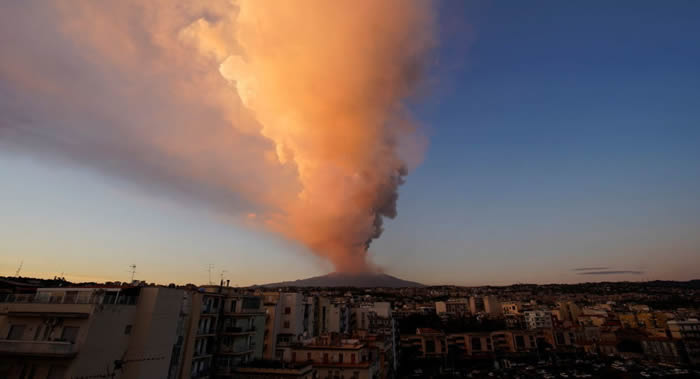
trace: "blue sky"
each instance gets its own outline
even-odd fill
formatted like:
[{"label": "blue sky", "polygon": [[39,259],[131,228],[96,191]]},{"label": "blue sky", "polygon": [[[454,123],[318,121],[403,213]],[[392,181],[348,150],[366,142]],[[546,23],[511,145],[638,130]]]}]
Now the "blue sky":
[{"label": "blue sky", "polygon": [[[430,144],[424,163],[408,177],[400,192],[398,219],[387,222],[385,234],[371,246],[373,258],[391,274],[431,284],[507,284],[515,282],[567,282],[609,280],[683,279],[700,278],[700,30],[700,6],[695,2],[468,2],[440,2],[441,41],[430,83],[430,94],[412,108],[426,126]],[[0,152],[0,275],[12,274],[23,259],[25,274],[51,275],[63,273],[71,279],[128,279],[128,264],[136,263],[139,279],[161,282],[207,282],[207,265],[214,264],[214,278],[223,270],[232,283],[241,285],[291,279],[325,273],[329,267],[282,238],[213,215],[190,204],[182,204],[125,181],[20,152]],[[572,269],[593,266],[642,272],[638,274],[580,275]]]}]

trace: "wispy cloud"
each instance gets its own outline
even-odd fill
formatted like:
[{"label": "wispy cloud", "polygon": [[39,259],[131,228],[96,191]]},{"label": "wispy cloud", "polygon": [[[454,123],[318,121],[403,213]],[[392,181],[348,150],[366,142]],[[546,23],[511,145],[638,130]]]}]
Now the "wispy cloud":
[{"label": "wispy cloud", "polygon": [[575,268],[571,270],[573,271],[595,271],[606,270],[611,269],[608,267],[581,267],[579,268]]},{"label": "wispy cloud", "polygon": [[610,270],[606,271],[591,271],[579,272],[578,275],[604,275],[625,274],[640,275],[644,273],[643,271],[623,270]]}]

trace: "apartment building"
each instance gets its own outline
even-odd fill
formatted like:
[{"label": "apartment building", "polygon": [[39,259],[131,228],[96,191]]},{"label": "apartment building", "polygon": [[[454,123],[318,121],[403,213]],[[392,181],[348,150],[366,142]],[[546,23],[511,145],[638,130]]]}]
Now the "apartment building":
[{"label": "apartment building", "polygon": [[350,309],[344,302],[336,301],[330,298],[324,297],[318,297],[318,304],[314,310],[314,315],[316,320],[315,327],[316,325],[313,335],[318,336],[331,333],[346,333],[349,331],[350,317]]},{"label": "apartment building", "polygon": [[468,314],[470,310],[469,299],[459,298],[457,299],[449,299],[446,301],[439,301],[435,303],[435,308],[438,315],[446,314],[455,315],[463,315]]},{"label": "apartment building", "polygon": [[252,363],[237,367],[232,376],[237,379],[317,379],[318,377],[316,369],[314,369],[312,364],[307,362],[300,363],[296,363],[277,361],[257,361]]},{"label": "apartment building", "polygon": [[543,328],[550,329],[553,327],[552,318],[552,314],[550,311],[542,310],[535,310],[533,311],[527,311],[523,313],[528,330],[529,329],[538,329]]},{"label": "apartment building", "polygon": [[[234,288],[219,288],[223,296],[222,309],[220,313],[221,331],[219,335],[214,362],[214,371],[217,376],[226,376],[234,372],[236,367],[254,360],[262,359],[263,355],[265,323],[266,315],[262,297],[250,296],[238,294]],[[215,288],[211,288],[211,292],[217,291]]]},{"label": "apartment building", "polygon": [[481,297],[473,296],[469,298],[469,304],[470,312],[475,315],[481,313],[485,313],[494,316],[499,316],[503,314],[502,304],[498,301],[497,297],[492,295],[491,295]]},{"label": "apartment building", "polygon": [[1,378],[52,378],[93,377],[104,375],[115,378],[175,378],[179,369],[184,319],[187,313],[184,290],[158,287],[132,287],[128,288],[40,288],[33,294],[7,296],[0,305],[0,371]]},{"label": "apartment building", "polygon": [[263,296],[266,315],[264,339],[263,357],[268,360],[279,359],[281,352],[276,348],[283,347],[314,335],[315,325],[316,320],[314,311],[317,301],[316,297],[307,297],[300,293],[265,292]]},{"label": "apartment building", "polygon": [[503,302],[505,303],[501,303],[502,314],[505,315],[515,315],[519,314],[522,308],[521,304],[518,302]]},{"label": "apartment building", "polygon": [[221,293],[191,292],[190,297],[191,304],[183,350],[183,361],[178,378],[195,378],[202,379],[210,377],[213,364],[214,354],[216,350],[217,337],[220,332],[219,328],[220,312],[225,298]]},{"label": "apartment building", "polygon": [[457,357],[485,357],[497,353],[529,353],[537,349],[536,334],[529,331],[515,331],[509,330],[490,332],[477,332],[455,333],[446,334],[440,331],[431,329],[419,328],[415,335],[407,335],[401,337],[402,348],[417,351],[416,358],[442,358],[452,353]]},{"label": "apartment building", "polygon": [[415,352],[418,358],[437,358],[442,356],[447,353],[448,345],[445,332],[429,328],[418,328],[415,335],[401,335],[401,345],[402,349],[406,349]]},{"label": "apartment building", "polygon": [[680,341],[682,350],[681,353],[685,361],[692,365],[696,365],[700,364],[700,321],[697,319],[689,319],[687,320],[672,320],[667,322],[669,333],[672,339],[676,341]]},{"label": "apartment building", "polygon": [[344,378],[349,379],[373,379],[379,371],[379,366],[377,357],[370,358],[370,348],[364,343],[356,339],[340,339],[335,335],[327,335],[319,337],[288,347],[283,355],[283,361],[292,363],[307,362],[312,364],[320,379]]}]

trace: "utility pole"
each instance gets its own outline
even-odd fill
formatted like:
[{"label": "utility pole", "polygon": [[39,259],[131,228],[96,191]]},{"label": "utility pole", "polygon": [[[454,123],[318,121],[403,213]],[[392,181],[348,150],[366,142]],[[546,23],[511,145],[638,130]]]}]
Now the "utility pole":
[{"label": "utility pole", "polygon": [[136,271],[136,265],[134,264],[132,264],[129,266],[131,270],[130,269],[131,275],[131,283],[133,283]]},{"label": "utility pole", "polygon": [[15,277],[19,277],[20,272],[23,266],[23,260],[22,260],[17,270],[16,269]]}]

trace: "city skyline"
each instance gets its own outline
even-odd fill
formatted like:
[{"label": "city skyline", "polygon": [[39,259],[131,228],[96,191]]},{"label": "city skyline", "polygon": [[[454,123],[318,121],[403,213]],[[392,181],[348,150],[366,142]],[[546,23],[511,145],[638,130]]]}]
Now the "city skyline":
[{"label": "city skyline", "polygon": [[[529,4],[435,2],[438,47],[430,52],[424,92],[407,102],[410,114],[422,127],[427,148],[410,166],[397,202],[398,217],[384,222],[384,234],[370,245],[370,260],[388,274],[429,285],[505,285],[515,283],[568,283],[596,281],[688,280],[700,278],[700,89],[697,4],[682,1],[659,8],[658,3],[575,4],[545,1]],[[71,77],[82,66],[92,70],[94,62],[114,52],[82,56],[83,36],[65,30],[61,38],[50,36],[53,20],[72,17],[47,9],[33,9],[19,17],[24,5],[12,5],[0,18],[0,31],[12,27],[17,43],[0,45],[2,53],[21,57],[17,66],[0,63],[0,198],[0,276],[12,276],[22,263],[22,276],[52,277],[61,274],[71,281],[126,281],[130,263],[137,266],[136,279],[165,284],[208,283],[210,263],[212,281],[217,284],[222,271],[232,285],[243,286],[300,279],[333,272],[333,265],[298,241],[257,225],[253,211],[241,217],[128,176],[116,174],[111,160],[97,169],[88,162],[40,148],[23,148],[10,134],[19,125],[46,122],[41,113],[73,115],[92,97],[106,96],[104,114],[123,109],[138,98],[118,97],[137,87],[143,91],[150,83],[129,83],[130,74],[139,81],[161,68],[124,64],[115,85],[109,80],[75,84],[74,97],[55,99],[38,95],[52,84],[31,78]],[[188,109],[189,123],[215,116],[201,114],[211,103]],[[147,96],[157,97],[156,109],[164,110],[171,99],[159,87]],[[266,177],[246,184],[267,185],[266,193],[280,183]],[[157,125],[173,121],[169,115],[142,116]],[[188,101],[214,102],[202,94],[194,94]],[[193,181],[188,184],[205,192],[211,188]],[[37,29],[28,19],[48,22]],[[223,197],[239,205],[234,192]],[[133,104],[142,112],[149,105]]]}]

